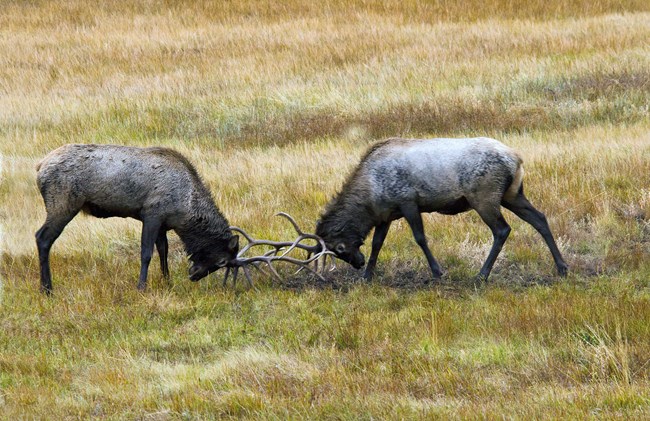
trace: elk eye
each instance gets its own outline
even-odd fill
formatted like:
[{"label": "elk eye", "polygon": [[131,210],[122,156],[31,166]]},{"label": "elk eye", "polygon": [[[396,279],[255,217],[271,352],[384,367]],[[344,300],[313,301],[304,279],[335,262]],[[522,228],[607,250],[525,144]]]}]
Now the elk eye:
[{"label": "elk eye", "polygon": [[217,261],[217,266],[222,267],[226,266],[227,262],[227,260],[226,258],[222,258]]},{"label": "elk eye", "polygon": [[346,251],[346,247],[344,243],[338,243],[335,247],[335,252],[340,253],[338,254],[343,253]]}]

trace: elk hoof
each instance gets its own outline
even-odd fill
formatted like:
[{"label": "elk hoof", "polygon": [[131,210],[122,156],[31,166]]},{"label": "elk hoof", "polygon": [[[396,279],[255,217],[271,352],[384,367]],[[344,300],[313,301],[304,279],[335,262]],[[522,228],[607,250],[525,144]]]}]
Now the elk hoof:
[{"label": "elk hoof", "polygon": [[432,277],[430,278],[425,278],[424,283],[426,285],[431,284],[429,283],[435,284],[440,282],[442,278],[443,274],[443,272],[439,270],[435,272],[432,272]]},{"label": "elk hoof", "polygon": [[474,277],[474,282],[478,284],[487,283],[489,274],[488,275],[480,273]]},{"label": "elk hoof", "polygon": [[565,264],[560,264],[562,265],[558,265],[558,272],[560,277],[566,277],[568,273],[568,266]]}]

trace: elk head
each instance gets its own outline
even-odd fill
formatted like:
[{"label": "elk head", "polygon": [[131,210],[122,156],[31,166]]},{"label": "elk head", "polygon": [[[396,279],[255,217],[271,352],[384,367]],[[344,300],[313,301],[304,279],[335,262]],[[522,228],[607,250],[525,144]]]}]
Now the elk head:
[{"label": "elk head", "polygon": [[207,249],[194,253],[190,258],[192,264],[189,270],[189,276],[190,280],[196,282],[209,274],[223,267],[227,267],[232,262],[236,259],[239,249],[239,236],[233,234],[228,241],[225,248]]}]

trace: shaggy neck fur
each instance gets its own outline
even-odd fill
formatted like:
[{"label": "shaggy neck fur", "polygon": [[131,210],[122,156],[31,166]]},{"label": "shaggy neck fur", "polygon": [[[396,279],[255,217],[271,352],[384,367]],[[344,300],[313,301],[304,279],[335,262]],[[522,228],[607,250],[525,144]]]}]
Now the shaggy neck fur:
[{"label": "shaggy neck fur", "polygon": [[192,195],[191,214],[187,215],[185,223],[180,227],[176,231],[183,242],[185,246],[186,251],[190,256],[198,252],[208,250],[221,251],[227,248],[228,242],[232,235],[229,228],[229,223],[216,206],[208,189],[199,180]]},{"label": "shaggy neck fur", "polygon": [[359,175],[359,169],[352,174],[344,185],[341,191],[328,205],[321,218],[318,228],[317,234],[326,239],[333,238],[350,242],[363,241],[374,226],[374,216],[368,206],[369,198],[369,188],[366,182]]}]

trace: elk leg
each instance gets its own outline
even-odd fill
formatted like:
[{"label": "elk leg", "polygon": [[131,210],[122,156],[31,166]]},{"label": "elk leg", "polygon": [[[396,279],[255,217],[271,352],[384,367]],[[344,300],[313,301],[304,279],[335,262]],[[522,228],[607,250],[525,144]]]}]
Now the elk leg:
[{"label": "elk leg", "polygon": [[168,255],[168,243],[166,235],[166,231],[161,227],[156,238],[155,245],[159,255],[160,261],[161,270],[164,278],[169,280]]},{"label": "elk leg", "polygon": [[142,291],[146,289],[148,269],[153,253],[154,244],[158,235],[161,225],[159,221],[143,219],[143,226],[141,238],[141,268],[137,288]]},{"label": "elk leg", "polygon": [[501,204],[520,218],[531,225],[544,239],[551,253],[560,276],[566,276],[569,268],[563,259],[554,239],[546,218],[544,214],[536,209],[527,199],[521,191],[515,198],[505,201]]},{"label": "elk leg", "polygon": [[417,205],[405,203],[400,208],[400,209],[404,217],[407,221],[411,229],[416,242],[420,246],[426,257],[434,279],[438,279],[443,275],[439,265],[436,260],[432,255],[429,249],[424,231],[424,229],[421,215]]},{"label": "elk leg", "polygon": [[498,204],[496,208],[488,209],[480,208],[476,209],[483,221],[488,225],[492,232],[494,240],[492,247],[485,262],[482,267],[479,273],[479,278],[486,281],[498,256],[502,248],[510,233],[511,229],[501,214]]},{"label": "elk leg", "polygon": [[370,280],[372,277],[379,253],[385,239],[391,223],[390,221],[386,222],[383,222],[376,226],[373,236],[372,245],[372,250],[365,270],[363,276],[365,279]]},{"label": "elk leg", "polygon": [[48,216],[43,226],[36,232],[35,236],[39,255],[41,291],[48,295],[52,293],[52,283],[49,256],[50,250],[53,244],[68,223],[73,219],[77,212],[75,212],[64,217],[52,218]]}]

